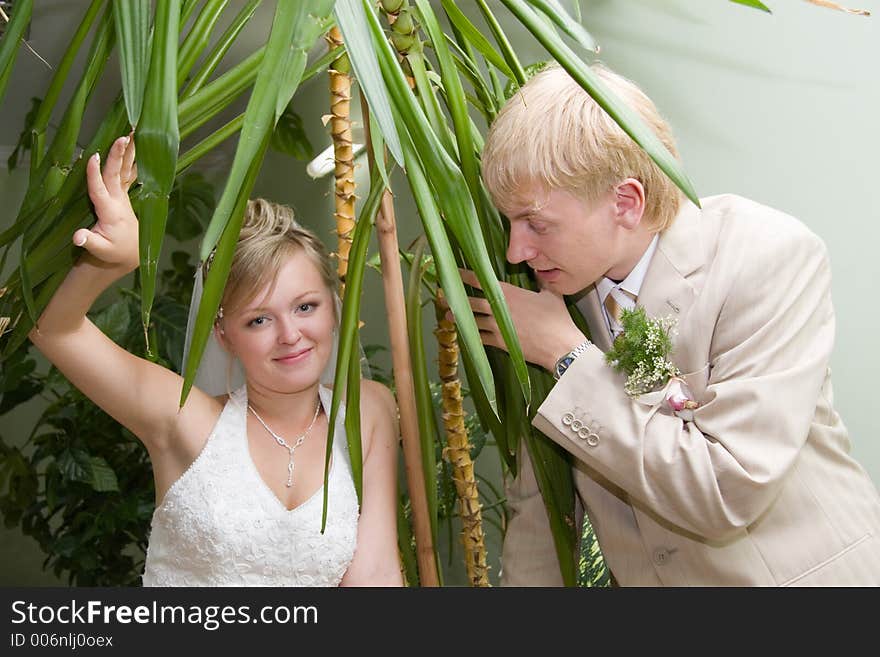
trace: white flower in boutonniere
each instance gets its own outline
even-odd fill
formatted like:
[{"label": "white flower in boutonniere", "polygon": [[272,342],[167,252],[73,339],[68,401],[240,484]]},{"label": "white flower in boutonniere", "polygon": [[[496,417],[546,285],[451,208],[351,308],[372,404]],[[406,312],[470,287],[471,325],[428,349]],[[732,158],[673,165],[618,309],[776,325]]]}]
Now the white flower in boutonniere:
[{"label": "white flower in boutonniere", "polygon": [[627,375],[624,389],[627,394],[642,403],[652,406],[663,400],[677,416],[687,420],[692,419],[693,411],[698,405],[684,380],[680,371],[668,358],[672,348],[671,334],[675,333],[675,321],[672,317],[650,318],[642,307],[631,310],[624,310],[621,319],[623,331],[615,340],[613,346],[606,354],[606,360],[614,369]]}]

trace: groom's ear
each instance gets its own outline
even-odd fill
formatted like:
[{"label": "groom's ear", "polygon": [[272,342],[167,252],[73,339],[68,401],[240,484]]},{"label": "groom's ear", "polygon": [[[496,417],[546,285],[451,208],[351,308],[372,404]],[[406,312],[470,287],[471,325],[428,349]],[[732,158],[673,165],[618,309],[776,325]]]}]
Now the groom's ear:
[{"label": "groom's ear", "polygon": [[615,187],[614,207],[615,219],[618,224],[625,229],[632,230],[638,227],[645,210],[645,188],[639,180],[632,178],[626,178]]}]

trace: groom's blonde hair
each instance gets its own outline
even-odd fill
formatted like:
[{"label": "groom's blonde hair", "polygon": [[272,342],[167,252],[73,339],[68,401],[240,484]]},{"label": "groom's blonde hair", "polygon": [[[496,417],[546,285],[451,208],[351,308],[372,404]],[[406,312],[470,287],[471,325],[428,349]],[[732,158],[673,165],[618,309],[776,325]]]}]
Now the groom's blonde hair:
[{"label": "groom's blonde hair", "polygon": [[[537,74],[518,90],[502,108],[489,130],[482,156],[482,176],[494,202],[501,212],[532,203],[539,207],[543,199],[523,197],[527,193],[561,189],[593,204],[626,178],[635,178],[644,185],[646,201],[644,221],[651,230],[660,231],[671,224],[681,204],[682,196],[678,189],[653,161],[564,69],[554,64]],[[671,128],[648,97],[631,81],[595,63],[590,69],[605,87],[641,117],[674,157],[679,158]]]},{"label": "groom's blonde hair", "polygon": [[[273,288],[280,270],[289,257],[301,251],[305,253],[318,270],[325,285],[333,297],[337,290],[337,277],[326,248],[316,235],[296,222],[293,210],[289,207],[258,198],[248,201],[244,219],[221,303],[222,312],[234,312],[250,302],[263,289],[270,285],[270,293]],[[338,323],[339,318],[334,304],[334,315]]]}]

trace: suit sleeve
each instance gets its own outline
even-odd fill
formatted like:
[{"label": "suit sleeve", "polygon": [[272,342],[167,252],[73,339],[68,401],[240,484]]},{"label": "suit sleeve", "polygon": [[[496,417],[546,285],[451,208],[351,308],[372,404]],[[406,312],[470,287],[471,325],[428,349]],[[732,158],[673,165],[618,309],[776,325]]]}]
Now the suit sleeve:
[{"label": "suit sleeve", "polygon": [[[833,346],[834,322],[830,288],[830,268],[823,243],[806,230],[776,236],[745,247],[748,266],[731,274],[716,318],[707,318],[708,329],[713,331],[706,391],[692,421],[687,422],[658,407],[650,408],[632,401],[623,391],[623,377],[606,365],[603,354],[594,347],[576,360],[550,393],[534,419],[535,426],[628,493],[634,504],[642,504],[665,520],[706,540],[726,540],[757,520],[774,500],[808,437]],[[586,440],[572,430],[570,413],[576,413],[588,431],[580,431]]]}]

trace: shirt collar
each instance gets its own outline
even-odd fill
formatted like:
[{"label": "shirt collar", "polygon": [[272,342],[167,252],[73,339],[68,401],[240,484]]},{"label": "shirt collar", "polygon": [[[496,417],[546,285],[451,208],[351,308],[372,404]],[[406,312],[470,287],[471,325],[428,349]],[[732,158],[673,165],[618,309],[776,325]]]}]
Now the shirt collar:
[{"label": "shirt collar", "polygon": [[620,288],[638,297],[642,285],[653,255],[657,247],[659,239],[659,232],[654,237],[638,262],[629,274],[619,284],[608,278],[604,277],[596,283],[596,288],[599,295],[600,304],[603,304],[605,299],[612,289]]}]

